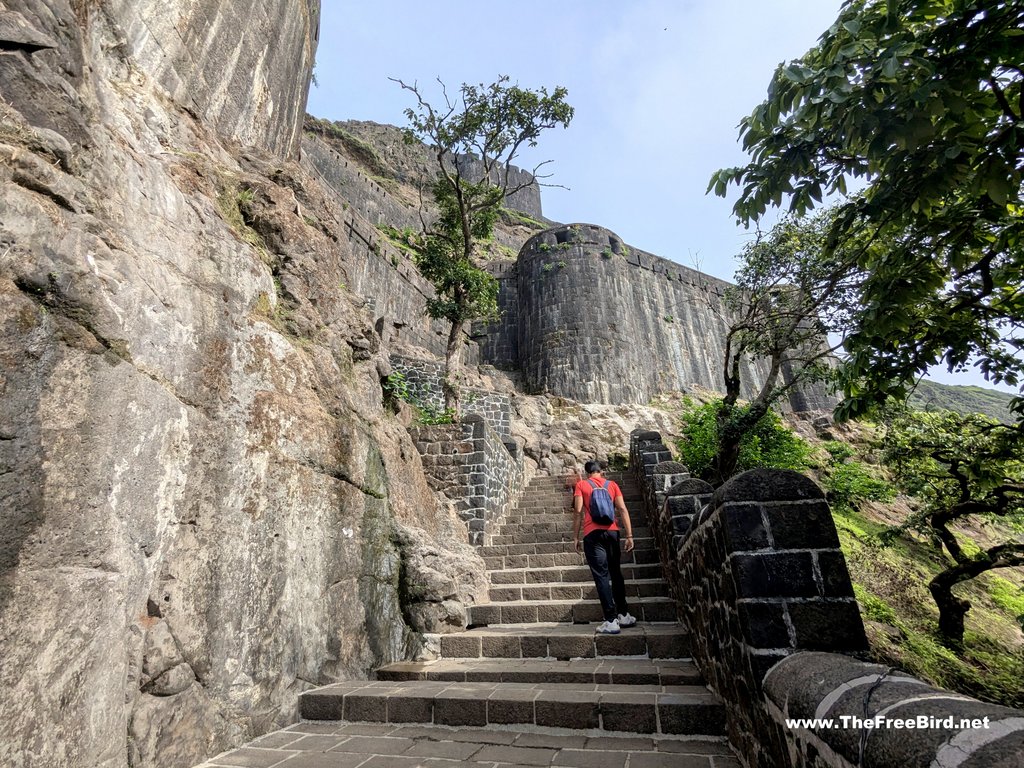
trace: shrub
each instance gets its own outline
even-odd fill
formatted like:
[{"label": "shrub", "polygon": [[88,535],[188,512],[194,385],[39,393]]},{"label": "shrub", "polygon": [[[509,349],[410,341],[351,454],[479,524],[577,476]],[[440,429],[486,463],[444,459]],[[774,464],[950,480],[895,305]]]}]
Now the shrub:
[{"label": "shrub", "polygon": [[828,500],[834,511],[843,512],[857,509],[860,503],[867,500],[886,501],[890,500],[896,495],[893,486],[875,474],[872,470],[860,463],[846,463],[834,460],[827,468],[822,480],[827,492]]},{"label": "shrub", "polygon": [[[740,472],[754,468],[774,468],[801,471],[809,467],[812,448],[783,424],[780,417],[773,412],[769,412],[741,441],[739,460],[735,471]],[[700,406],[694,406],[690,400],[684,403],[682,437],[677,444],[681,459],[695,476],[703,476],[711,470],[718,444],[718,428],[716,416],[722,400],[715,400]]]}]

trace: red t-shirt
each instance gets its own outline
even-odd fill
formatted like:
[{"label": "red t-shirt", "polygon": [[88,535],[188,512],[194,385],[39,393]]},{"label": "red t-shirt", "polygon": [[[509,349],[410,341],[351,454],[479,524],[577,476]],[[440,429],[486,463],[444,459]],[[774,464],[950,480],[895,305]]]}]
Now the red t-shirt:
[{"label": "red t-shirt", "polygon": [[[617,524],[618,514],[611,525],[605,526],[594,523],[590,515],[590,500],[594,489],[588,480],[584,479],[577,483],[574,490],[574,497],[583,497],[584,520],[583,525],[583,537],[595,530],[605,530],[616,531],[620,530]],[[614,505],[615,500],[623,495],[616,482],[595,477],[592,482],[599,487],[606,487]]]}]

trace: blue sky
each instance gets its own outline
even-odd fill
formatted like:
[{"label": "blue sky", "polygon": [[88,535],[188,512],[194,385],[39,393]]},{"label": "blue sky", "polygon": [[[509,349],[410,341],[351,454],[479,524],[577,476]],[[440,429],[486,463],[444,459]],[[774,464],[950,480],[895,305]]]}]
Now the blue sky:
[{"label": "blue sky", "polygon": [[[522,168],[550,159],[551,182],[570,189],[546,188],[542,195],[545,216],[564,223],[583,222],[605,226],[634,246],[729,280],[734,273],[736,256],[753,234],[734,223],[730,201],[705,194],[708,179],[716,169],[747,161],[736,139],[739,120],[763,100],[770,77],[778,63],[800,56],[836,18],[841,0],[520,0],[514,4],[458,0],[346,3],[324,0],[314,88],[310,92],[308,112],[332,120],[358,119],[402,125],[410,99],[389,77],[433,86],[438,77],[454,90],[462,83],[490,83],[504,73],[525,88],[565,86],[577,114],[569,127],[541,135],[538,147],[522,157]],[[955,377],[936,370],[935,380],[986,385],[980,376]]]}]

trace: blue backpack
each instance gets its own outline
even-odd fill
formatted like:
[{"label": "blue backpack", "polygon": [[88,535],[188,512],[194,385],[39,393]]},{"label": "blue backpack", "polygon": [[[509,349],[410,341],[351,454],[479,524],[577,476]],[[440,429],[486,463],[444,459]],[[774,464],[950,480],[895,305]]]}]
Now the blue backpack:
[{"label": "blue backpack", "polygon": [[591,519],[595,524],[603,526],[609,526],[615,522],[614,504],[610,495],[607,489],[608,481],[606,481],[604,486],[597,486],[592,479],[587,479],[593,489],[590,501],[589,510]]}]

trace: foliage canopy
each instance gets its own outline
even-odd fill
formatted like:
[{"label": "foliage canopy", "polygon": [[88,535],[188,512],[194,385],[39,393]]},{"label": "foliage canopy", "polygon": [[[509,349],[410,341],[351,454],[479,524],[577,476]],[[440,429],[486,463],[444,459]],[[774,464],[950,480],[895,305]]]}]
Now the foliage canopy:
[{"label": "foliage canopy", "polygon": [[[740,135],[751,160],[746,166],[719,170],[708,187],[723,197],[732,183],[741,187],[733,212],[746,224],[789,197],[791,211],[802,216],[830,193],[846,194],[848,179],[856,179],[864,188],[839,204],[828,242],[830,252],[855,238],[861,244],[855,262],[865,272],[852,333],[844,340],[848,356],[841,379],[845,397],[839,415],[854,416],[894,395],[903,399],[910,384],[931,365],[944,361],[950,369],[964,369],[973,359],[991,381],[1018,385],[1024,372],[1019,331],[1024,315],[1024,203],[1020,197],[1024,167],[1024,4],[1013,0],[847,0],[836,21],[805,56],[777,68],[765,101],[741,121]],[[1024,400],[1016,400],[1016,411],[1024,415]]]},{"label": "foliage canopy", "polygon": [[[747,430],[740,441],[736,471],[743,471],[755,468],[771,468],[801,470],[807,469],[812,451],[809,445],[788,429],[774,412],[769,411],[760,418],[752,428]],[[691,402],[684,407],[682,437],[677,444],[681,459],[694,475],[706,478],[714,476],[715,459],[719,444],[719,431],[718,416],[721,406],[721,400],[714,400],[696,407]],[[736,409],[742,414],[743,406]]]}]

